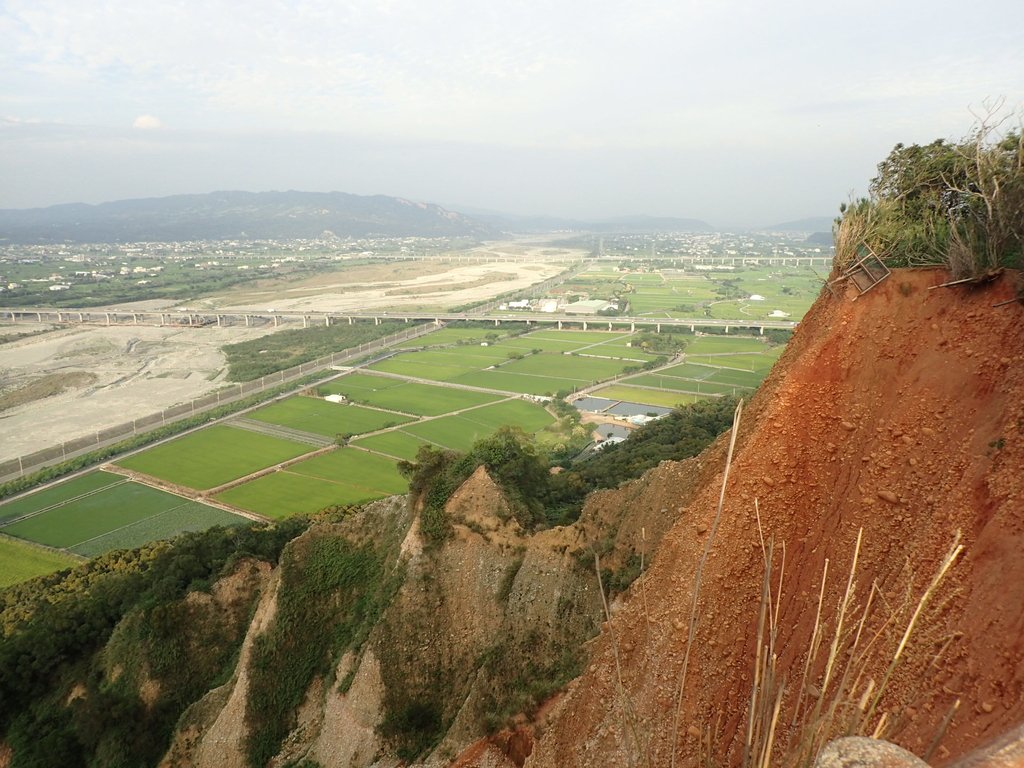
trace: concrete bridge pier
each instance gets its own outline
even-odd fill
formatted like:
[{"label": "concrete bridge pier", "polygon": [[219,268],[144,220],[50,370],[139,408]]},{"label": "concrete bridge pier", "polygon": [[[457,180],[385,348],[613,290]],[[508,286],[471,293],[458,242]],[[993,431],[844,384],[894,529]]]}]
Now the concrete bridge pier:
[{"label": "concrete bridge pier", "polygon": [[375,316],[374,319],[374,324],[376,325],[380,325],[381,321],[380,318]]},{"label": "concrete bridge pier", "polygon": [[582,326],[584,331],[588,330],[588,324],[586,320],[585,319],[582,323]]},{"label": "concrete bridge pier", "polygon": [[274,322],[274,326],[275,328],[279,326],[279,317],[275,314],[273,317]]},{"label": "concrete bridge pier", "polygon": [[695,327],[694,325],[690,325],[690,331],[691,333],[695,333]]},{"label": "concrete bridge pier", "polygon": [[303,325],[304,329],[309,327],[309,317],[305,315],[303,315]]},{"label": "concrete bridge pier", "polygon": [[37,318],[37,321],[41,323],[42,322],[41,315],[42,314],[41,312],[37,312],[36,314]]},{"label": "concrete bridge pier", "polygon": [[764,336],[764,330],[765,330],[763,326],[759,327],[760,335]]},{"label": "concrete bridge pier", "polygon": [[354,321],[353,317],[350,316],[347,318],[349,326],[350,325],[352,325]]},{"label": "concrete bridge pier", "polygon": [[728,334],[730,329],[730,326],[726,325],[724,330],[725,334]]},{"label": "concrete bridge pier", "polygon": [[218,328],[223,326],[223,316],[219,314],[217,316],[216,314]]},{"label": "concrete bridge pier", "polygon": [[609,332],[613,330],[613,327],[611,322],[609,322],[608,325],[608,330]]},{"label": "concrete bridge pier", "polygon": [[83,314],[84,313],[80,312],[78,314],[78,319],[79,323],[80,323],[84,322],[83,318]]},{"label": "concrete bridge pier", "polygon": [[635,323],[631,322],[630,327],[630,331],[631,333],[635,332]]},{"label": "concrete bridge pier", "polygon": [[328,327],[330,326],[330,316],[325,314],[325,326]]},{"label": "concrete bridge pier", "polygon": [[657,324],[656,325],[656,332],[659,333],[661,332],[661,324],[659,323]]},{"label": "concrete bridge pier", "polygon": [[105,313],[106,325],[108,326],[111,324],[110,313]]},{"label": "concrete bridge pier", "polygon": [[62,313],[59,311],[57,311],[57,321],[58,323],[62,322]]},{"label": "concrete bridge pier", "polygon": [[245,325],[247,327],[251,327],[251,316],[247,315],[244,315]]},{"label": "concrete bridge pier", "polygon": [[499,319],[495,318],[494,323],[496,328],[497,327],[498,327],[500,323]]}]

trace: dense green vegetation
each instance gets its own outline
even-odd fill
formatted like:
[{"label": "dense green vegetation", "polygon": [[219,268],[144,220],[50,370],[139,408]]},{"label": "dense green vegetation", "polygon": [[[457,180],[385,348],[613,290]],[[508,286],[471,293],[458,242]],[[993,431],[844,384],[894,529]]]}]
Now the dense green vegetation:
[{"label": "dense green vegetation", "polygon": [[724,397],[682,406],[665,417],[638,429],[624,442],[610,446],[588,459],[572,464],[561,473],[553,474],[549,471],[550,459],[527,435],[517,428],[503,427],[491,436],[479,441],[466,453],[436,449],[426,445],[419,449],[415,462],[399,462],[399,469],[410,481],[410,492],[423,500],[422,527],[427,540],[437,545],[450,535],[450,524],[445,518],[444,507],[451,494],[482,464],[511,501],[513,517],[527,530],[543,525],[566,524],[577,519],[587,494],[598,489],[615,487],[624,481],[638,477],[664,460],[679,460],[696,455],[731,425],[736,402],[735,398]]},{"label": "dense green vegetation", "polygon": [[229,367],[228,380],[236,382],[250,381],[312,360],[374,341],[410,327],[405,323],[397,321],[385,321],[377,325],[367,322],[298,329],[289,329],[258,338],[223,347]]},{"label": "dense green vegetation", "polygon": [[[184,621],[186,607],[177,602],[191,589],[205,589],[220,576],[231,572],[242,557],[254,557],[275,564],[283,547],[308,525],[303,519],[270,526],[217,528],[134,550],[107,554],[75,569],[40,578],[0,591],[0,728],[15,752],[14,766],[121,766],[154,765],[165,751],[174,725],[186,705],[215,682],[229,664],[235,648],[216,641],[221,631],[214,625],[206,633]],[[140,669],[126,669],[119,676],[108,675],[100,651],[121,621],[126,621],[123,646],[139,647],[135,658],[144,659],[149,676],[160,684],[161,695],[152,708],[141,702],[139,688],[128,684]],[[196,633],[192,652],[180,656],[181,645],[162,641],[183,629]]]},{"label": "dense green vegetation", "polygon": [[946,265],[957,278],[975,276],[1000,266],[1020,268],[1024,263],[1024,136],[1019,131],[1001,132],[998,120],[978,125],[969,137],[954,143],[940,139],[926,145],[896,145],[888,157],[878,165],[878,175],[872,180],[869,197],[842,206],[836,237],[836,263],[843,268],[865,253],[864,243],[890,266]]},{"label": "dense green vegetation", "polygon": [[250,737],[247,747],[249,763],[254,768],[262,768],[278,751],[282,740],[294,725],[295,712],[305,695],[315,674],[327,676],[329,685],[339,683],[332,678],[333,663],[345,648],[359,649],[401,583],[401,569],[386,572],[384,554],[370,545],[356,545],[343,536],[329,531],[313,531],[289,545],[282,559],[282,572],[276,619],[270,630],[256,639],[253,650],[246,714]]}]

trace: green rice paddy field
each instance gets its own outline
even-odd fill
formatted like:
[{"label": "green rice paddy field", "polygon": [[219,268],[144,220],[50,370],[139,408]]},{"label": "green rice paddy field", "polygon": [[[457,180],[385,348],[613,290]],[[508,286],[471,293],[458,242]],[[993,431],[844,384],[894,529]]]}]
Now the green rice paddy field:
[{"label": "green rice paddy field", "polygon": [[654,405],[672,408],[678,405],[693,403],[705,398],[701,396],[668,391],[661,391],[625,385],[612,385],[592,392],[595,397],[632,402],[649,405]]},{"label": "green rice paddy field", "polygon": [[461,414],[413,424],[403,427],[400,431],[437,446],[463,451],[468,450],[478,440],[491,434],[503,425],[517,425],[528,433],[536,432],[553,422],[553,418],[542,406],[524,401],[514,400],[475,409]]},{"label": "green rice paddy field", "polygon": [[415,378],[459,384],[507,392],[541,395],[579,388],[618,374],[626,367],[651,358],[645,353],[625,347],[627,334],[596,331],[564,331],[543,330],[510,338],[485,347],[462,346],[413,352],[396,356],[374,364],[371,369]]},{"label": "green rice paddy field", "polygon": [[[0,532],[6,535],[84,556],[94,556],[113,549],[136,547],[155,540],[171,537],[185,531],[200,530],[216,525],[237,525],[246,523],[244,518],[188,499],[128,480],[112,473],[95,472],[20,499],[15,504],[3,506],[6,522],[0,524]],[[7,506],[14,506],[17,516],[8,513]]]},{"label": "green rice paddy field", "polygon": [[32,578],[75,566],[81,562],[79,559],[59,552],[32,545],[18,540],[0,536],[0,589]]},{"label": "green rice paddy field", "polygon": [[249,418],[329,437],[339,434],[361,434],[410,421],[410,417],[350,404],[335,403],[313,397],[295,396],[246,414]]},{"label": "green rice paddy field", "polygon": [[405,381],[385,377],[362,374],[349,374],[321,388],[331,394],[342,394],[351,400],[381,408],[423,416],[437,416],[457,410],[496,401],[501,396],[484,393]]},{"label": "green rice paddy field", "polygon": [[118,465],[176,484],[200,490],[212,488],[276,464],[310,452],[310,446],[292,441],[227,426],[217,425],[200,430],[119,461]]},{"label": "green rice paddy field", "polygon": [[312,513],[332,505],[354,504],[406,492],[407,483],[398,472],[394,461],[356,448],[346,447],[321,455],[224,491],[216,497],[226,503],[273,518],[282,518],[297,514]]}]

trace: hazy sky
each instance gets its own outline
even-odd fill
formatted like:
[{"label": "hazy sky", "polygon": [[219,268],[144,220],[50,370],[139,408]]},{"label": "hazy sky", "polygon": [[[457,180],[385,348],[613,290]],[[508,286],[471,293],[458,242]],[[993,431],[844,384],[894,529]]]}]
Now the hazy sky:
[{"label": "hazy sky", "polygon": [[986,100],[1003,97],[1012,109],[1024,106],[1024,3],[1019,0],[804,1],[664,0],[632,2],[503,0],[0,0],[0,207],[25,207],[228,189],[294,189],[396,195],[450,205],[522,213],[596,217],[640,213],[702,218],[719,225],[749,225],[831,213],[853,192],[864,193],[875,166],[897,141],[919,142],[965,135]]}]

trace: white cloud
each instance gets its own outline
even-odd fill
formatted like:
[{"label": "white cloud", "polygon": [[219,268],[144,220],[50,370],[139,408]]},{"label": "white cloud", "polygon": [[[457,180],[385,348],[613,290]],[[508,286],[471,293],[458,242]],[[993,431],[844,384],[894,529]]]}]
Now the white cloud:
[{"label": "white cloud", "polygon": [[162,128],[163,125],[160,119],[150,114],[142,114],[135,118],[132,124],[135,129],[150,130]]}]

